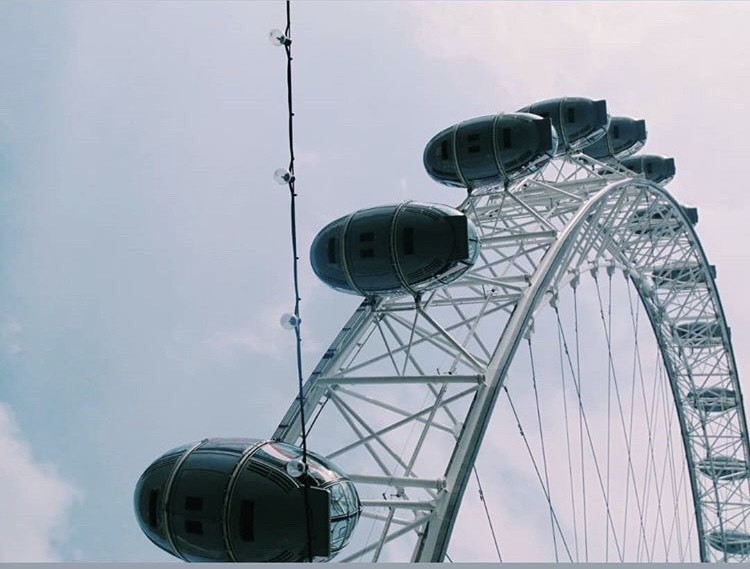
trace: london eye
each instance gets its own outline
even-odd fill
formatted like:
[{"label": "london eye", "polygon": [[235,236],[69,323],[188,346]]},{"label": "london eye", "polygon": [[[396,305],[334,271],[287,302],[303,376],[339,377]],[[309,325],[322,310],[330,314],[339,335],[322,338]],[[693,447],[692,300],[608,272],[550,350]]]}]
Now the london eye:
[{"label": "london eye", "polygon": [[[471,119],[446,128],[426,144],[424,161],[428,174],[439,183],[466,189],[466,197],[452,207],[410,202],[362,210],[333,221],[319,232],[309,253],[316,273],[330,287],[365,298],[321,358],[268,441],[223,441],[209,440],[175,451],[158,477],[153,467],[143,476],[135,497],[141,526],[156,544],[183,559],[297,561],[310,557],[340,561],[547,560],[570,561],[744,561],[750,556],[750,499],[747,427],[731,341],[715,282],[716,270],[706,258],[696,234],[697,210],[678,203],[664,187],[676,173],[673,159],[636,153],[647,139],[644,121],[609,116],[605,101],[565,97],[535,104],[517,111]],[[301,487],[326,491],[261,522],[262,498],[236,497],[245,470],[250,487],[268,479],[302,499]],[[301,517],[308,519],[273,547],[273,531],[261,539],[253,528]],[[209,482],[198,473],[224,452],[226,466],[215,470],[214,497],[198,496]],[[303,436],[315,454],[309,471],[299,465]],[[491,536],[492,548],[484,550],[476,543],[480,530]],[[321,498],[323,515],[313,515],[311,503]],[[483,486],[502,489],[503,500],[484,491]]]}]

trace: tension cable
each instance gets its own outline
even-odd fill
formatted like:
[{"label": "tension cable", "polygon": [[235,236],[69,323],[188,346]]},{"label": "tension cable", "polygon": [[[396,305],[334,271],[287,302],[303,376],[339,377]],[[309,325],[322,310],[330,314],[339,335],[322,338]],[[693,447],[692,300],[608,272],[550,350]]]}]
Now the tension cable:
[{"label": "tension cable", "polygon": [[298,262],[296,226],[296,201],[294,162],[293,129],[292,69],[290,0],[286,0],[286,27],[283,33],[279,30],[272,30],[269,37],[272,42],[276,45],[284,47],[287,61],[287,71],[288,135],[290,161],[287,169],[277,169],[273,177],[281,184],[285,184],[289,187],[290,197],[291,240],[293,258],[293,275],[295,300],[294,307],[294,314],[282,318],[283,325],[294,328],[296,337],[296,357],[298,381],[298,396],[300,416],[302,449],[302,458],[303,470],[301,474],[304,484],[304,506],[306,514],[307,556],[309,561],[313,561],[312,548],[312,537],[309,495],[309,483],[307,457],[307,433],[305,417],[302,368],[301,340],[300,325],[300,303],[298,269]]}]

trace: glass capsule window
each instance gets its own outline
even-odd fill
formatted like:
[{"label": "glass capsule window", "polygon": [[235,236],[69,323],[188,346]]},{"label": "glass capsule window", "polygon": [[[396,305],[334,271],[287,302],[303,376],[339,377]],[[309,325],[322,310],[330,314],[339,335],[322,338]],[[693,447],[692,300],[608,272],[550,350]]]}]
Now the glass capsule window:
[{"label": "glass capsule window", "polygon": [[231,560],[225,546],[223,527],[221,521],[223,515],[225,498],[231,475],[247,445],[246,440],[239,444],[235,441],[214,439],[207,441],[190,454],[181,465],[175,476],[169,500],[168,513],[172,537],[176,548],[180,555],[189,561],[203,561],[207,560],[224,561]]},{"label": "glass capsule window", "polygon": [[610,145],[610,135],[606,135],[590,145],[585,147],[582,151],[587,155],[597,159],[604,159],[612,156],[612,153]]},{"label": "glass capsule window", "polygon": [[348,480],[342,480],[326,488],[330,491],[331,509],[331,517],[336,518],[342,516],[350,516],[359,512],[359,502],[353,484]]},{"label": "glass capsule window", "polygon": [[567,150],[578,150],[591,144],[605,135],[608,123],[608,116],[606,110],[606,100],[595,101],[586,98],[574,97],[572,98],[559,98],[542,101],[521,109],[521,112],[526,112],[545,117],[549,117],[553,126],[560,134],[562,146]]},{"label": "glass capsule window", "polygon": [[356,524],[357,519],[345,518],[331,523],[331,551],[332,553],[340,551],[348,542]]},{"label": "glass capsule window", "polygon": [[320,231],[312,243],[310,251],[310,259],[314,272],[326,283],[339,290],[347,290],[348,285],[342,265],[341,250],[342,252],[341,242],[343,230],[346,223],[347,217],[343,217],[331,222]]},{"label": "glass capsule window", "polygon": [[344,480],[341,484],[344,491],[346,495],[350,511],[358,511],[360,506],[359,499],[357,494],[353,483],[348,480]]},{"label": "glass capsule window", "polygon": [[140,478],[136,487],[134,498],[137,520],[142,530],[154,544],[167,551],[172,551],[167,536],[163,507],[167,482],[180,457],[191,445],[187,445],[170,451],[150,465]]},{"label": "glass capsule window", "polygon": [[570,148],[574,150],[586,145],[590,142],[593,134],[598,131],[600,136],[604,134],[604,129],[606,125],[606,116],[597,118],[595,104],[592,100],[577,98],[570,99],[565,99],[563,105],[565,116],[565,121],[561,126],[565,131],[565,136]]},{"label": "glass capsule window", "polygon": [[426,146],[423,156],[423,162],[428,175],[437,181],[444,184],[452,186],[464,186],[456,170],[456,158],[454,154],[454,126],[442,131],[430,140]]},{"label": "glass capsule window", "polygon": [[[621,159],[633,155],[644,146],[646,140],[645,121],[642,120],[638,121],[625,117],[616,117],[611,120],[610,139],[610,146],[613,154],[616,158]],[[615,131],[620,135],[615,137]]]},{"label": "glass capsule window", "polygon": [[476,228],[473,223],[469,222],[468,225],[468,233],[469,255],[467,261],[470,265],[473,265],[477,258],[480,250],[480,243],[479,239],[477,235]]},{"label": "glass capsule window", "polygon": [[499,143],[498,148],[498,154],[505,171],[506,176],[510,178],[512,174],[521,171],[536,155],[544,154],[547,149],[542,147],[542,142],[536,122],[542,119],[528,115],[508,115],[501,117],[496,126]]},{"label": "glass capsule window", "polygon": [[499,181],[500,171],[497,164],[493,126],[497,117],[493,115],[474,119],[461,123],[456,132],[456,148],[458,155],[458,165],[462,176],[471,187]]},{"label": "glass capsule window", "polygon": [[330,513],[332,517],[347,515],[349,510],[349,504],[342,484],[334,484],[327,489],[330,491]]},{"label": "glass capsule window", "polygon": [[576,110],[574,106],[569,106],[566,111],[566,118],[568,123],[572,124],[576,122]]},{"label": "glass capsule window", "polygon": [[338,551],[347,544],[356,525],[360,514],[360,504],[353,484],[348,480],[341,480],[341,481],[329,487],[331,498],[331,548],[332,552]]}]

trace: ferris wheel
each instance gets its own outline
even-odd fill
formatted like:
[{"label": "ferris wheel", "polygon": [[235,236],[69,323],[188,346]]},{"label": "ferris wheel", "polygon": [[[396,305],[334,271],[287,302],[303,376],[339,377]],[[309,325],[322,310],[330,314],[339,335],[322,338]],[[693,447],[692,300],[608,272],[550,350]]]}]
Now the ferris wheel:
[{"label": "ferris wheel", "polygon": [[[645,143],[645,124],[622,117],[602,120],[604,102],[560,98],[521,109],[530,113],[477,118],[444,130],[427,145],[424,162],[431,176],[444,184],[467,187],[470,194],[457,206],[475,230],[480,245],[470,268],[455,280],[443,278],[423,292],[413,288],[394,262],[400,294],[369,294],[341,330],[304,386],[310,446],[341,466],[358,488],[363,509],[358,531],[339,556],[342,561],[442,561],[449,552],[450,537],[474,476],[493,491],[514,494],[519,487],[488,482],[499,476],[537,486],[540,498],[523,505],[540,507],[535,524],[546,518],[547,543],[538,545],[521,536],[495,535],[498,554],[515,541],[526,554],[515,560],[660,560],[743,561],[750,557],[750,500],[747,428],[730,338],[714,277],[694,229],[698,212],[679,205],[663,186],[674,174],[674,161],[652,156],[628,157]],[[349,255],[349,269],[343,280],[328,283],[351,292],[368,293],[356,271],[372,243],[351,216],[319,233],[318,248],[335,233],[342,235],[341,256]],[[299,445],[299,403],[296,399],[272,438]],[[495,443],[479,474],[474,463],[488,439],[517,439],[518,446]],[[532,133],[537,117],[552,121],[553,142]],[[526,512],[507,515],[512,525],[533,524],[535,518]],[[478,507],[461,522],[471,525],[474,537],[483,517]],[[324,281],[326,260],[312,260]],[[526,478],[516,473],[523,460],[530,466]],[[397,227],[397,209],[386,229]]]},{"label": "ferris wheel", "polygon": [[547,560],[570,561],[747,561],[750,557],[750,444],[731,340],[715,282],[716,270],[709,265],[694,229],[698,211],[679,204],[664,187],[675,173],[673,160],[651,155],[634,155],[646,140],[645,122],[606,114],[606,102],[566,97],[537,103],[513,113],[474,118],[442,130],[426,146],[424,160],[429,176],[441,183],[469,191],[456,207],[411,202],[362,210],[334,221],[321,230],[310,248],[315,274],[335,289],[365,297],[322,357],[269,440],[209,439],[168,452],[145,471],[136,490],[136,511],[143,530],[156,545],[185,560],[296,561],[314,558],[340,561]]}]

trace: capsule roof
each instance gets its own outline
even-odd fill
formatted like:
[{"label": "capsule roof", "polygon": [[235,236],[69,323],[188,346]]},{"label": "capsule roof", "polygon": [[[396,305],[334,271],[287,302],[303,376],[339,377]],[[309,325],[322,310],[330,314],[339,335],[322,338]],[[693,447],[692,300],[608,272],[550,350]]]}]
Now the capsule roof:
[{"label": "capsule roof", "polygon": [[606,135],[609,121],[605,100],[594,101],[590,99],[578,97],[564,97],[541,101],[520,109],[519,112],[525,112],[549,118],[558,135],[558,153],[578,150],[593,143]]},{"label": "capsule roof", "polygon": [[624,117],[611,117],[607,130],[606,136],[586,147],[582,151],[593,158],[603,160],[614,158],[621,159],[634,154],[644,146],[647,139],[647,133],[645,121]]},{"label": "capsule roof", "polygon": [[538,170],[556,154],[557,136],[549,119],[526,113],[508,113],[475,118],[456,124],[441,131],[427,143],[423,156],[424,165],[428,175],[441,184],[471,189],[502,184],[514,179],[528,175]]}]

